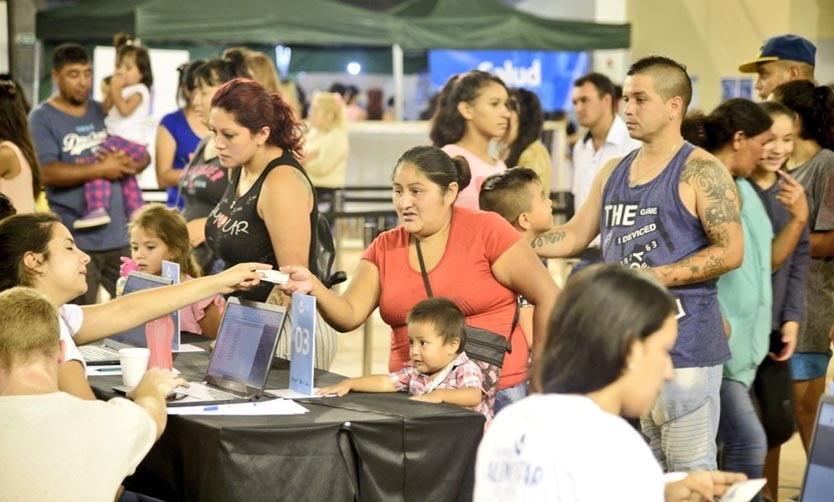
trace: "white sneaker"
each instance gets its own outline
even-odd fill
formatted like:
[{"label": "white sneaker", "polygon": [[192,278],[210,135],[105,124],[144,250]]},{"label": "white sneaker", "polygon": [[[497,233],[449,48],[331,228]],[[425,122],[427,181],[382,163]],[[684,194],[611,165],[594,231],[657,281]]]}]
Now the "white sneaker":
[{"label": "white sneaker", "polygon": [[110,223],[111,219],[106,210],[102,208],[98,208],[86,214],[80,219],[76,220],[73,224],[73,229],[83,229],[106,225]]}]

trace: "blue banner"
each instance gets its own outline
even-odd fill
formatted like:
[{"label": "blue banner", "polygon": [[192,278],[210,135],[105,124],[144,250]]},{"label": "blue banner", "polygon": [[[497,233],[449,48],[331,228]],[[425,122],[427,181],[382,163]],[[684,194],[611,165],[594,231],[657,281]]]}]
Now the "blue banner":
[{"label": "blue banner", "polygon": [[314,362],[315,350],[315,322],[316,300],[314,296],[293,293],[291,313],[291,332],[292,336],[291,345],[290,376],[289,389],[304,395],[312,395],[313,391]]},{"label": "blue banner", "polygon": [[493,73],[502,79],[509,88],[522,87],[537,93],[544,111],[572,110],[571,97],[573,83],[576,79],[588,72],[588,53],[582,52],[548,51],[498,51],[430,50],[428,54],[430,77],[432,86],[438,90],[442,88],[450,76],[476,69]]}]

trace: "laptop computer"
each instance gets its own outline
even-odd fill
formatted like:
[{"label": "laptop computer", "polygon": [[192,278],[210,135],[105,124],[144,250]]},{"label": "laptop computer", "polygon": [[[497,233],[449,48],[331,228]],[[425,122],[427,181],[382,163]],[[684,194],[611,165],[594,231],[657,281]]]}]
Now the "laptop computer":
[{"label": "laptop computer", "polygon": [[207,370],[202,383],[191,383],[189,388],[177,388],[175,392],[185,394],[184,398],[168,404],[170,406],[178,406],[204,404],[215,404],[255,400],[261,397],[265,388],[273,357],[287,312],[284,307],[230,297],[227,302],[214,348],[211,354]]},{"label": "laptop computer", "polygon": [[834,497],[834,395],[822,395],[820,401],[811,442],[810,450],[800,497],[800,502],[822,502],[831,501]]},{"label": "laptop computer", "polygon": [[[89,365],[106,365],[119,364],[118,349],[130,347],[148,347],[145,335],[145,324],[136,327],[104,339],[100,343],[85,345],[78,347],[88,366]],[[157,276],[136,271],[131,271],[125,284],[123,296],[137,291],[164,286],[172,284],[172,279]]]}]

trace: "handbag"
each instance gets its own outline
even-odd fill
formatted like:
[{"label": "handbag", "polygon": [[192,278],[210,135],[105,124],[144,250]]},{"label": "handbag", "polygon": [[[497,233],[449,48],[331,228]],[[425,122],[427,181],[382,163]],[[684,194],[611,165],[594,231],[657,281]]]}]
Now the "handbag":
[{"label": "handbag", "polygon": [[[481,369],[484,379],[484,390],[487,396],[487,402],[490,409],[494,408],[494,403],[501,371],[506,353],[512,353],[511,340],[518,322],[519,310],[517,301],[509,337],[505,337],[485,329],[467,325],[465,326],[466,340],[463,349],[469,358],[475,361]],[[433,297],[431,286],[427,274],[419,240],[415,238],[415,244],[425,289],[428,297]]]},{"label": "handbag", "polygon": [[[753,393],[757,401],[761,420],[767,438],[768,448],[773,448],[789,441],[796,429],[792,380],[788,361],[775,361],[768,356],[759,365],[753,384]],[[775,332],[780,338],[782,333]]]},{"label": "handbag", "polygon": [[333,271],[336,254],[336,248],[330,225],[326,218],[319,212],[316,192],[305,170],[300,166],[294,165],[304,176],[310,185],[313,196],[313,209],[311,215],[311,242],[308,260],[310,270],[328,289],[335,285],[345,281],[347,277],[344,271]]}]

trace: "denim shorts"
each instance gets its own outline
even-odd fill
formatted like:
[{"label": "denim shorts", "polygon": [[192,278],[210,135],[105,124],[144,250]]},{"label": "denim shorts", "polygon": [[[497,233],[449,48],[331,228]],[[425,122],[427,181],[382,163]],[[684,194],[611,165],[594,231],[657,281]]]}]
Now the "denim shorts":
[{"label": "denim shorts", "polygon": [[809,380],[823,378],[826,376],[830,360],[833,352],[830,350],[824,353],[812,352],[795,352],[789,360],[792,380]]}]

